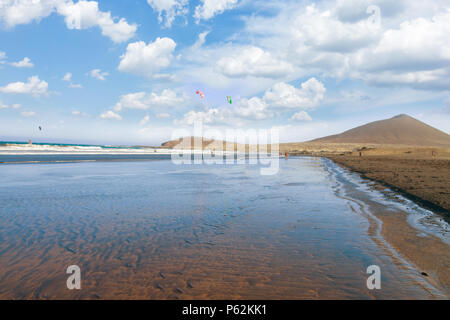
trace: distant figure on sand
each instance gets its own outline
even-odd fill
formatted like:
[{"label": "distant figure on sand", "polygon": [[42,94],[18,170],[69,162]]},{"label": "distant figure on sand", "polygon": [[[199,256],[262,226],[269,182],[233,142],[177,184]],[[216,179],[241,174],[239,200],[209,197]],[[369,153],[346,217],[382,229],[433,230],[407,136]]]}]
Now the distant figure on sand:
[{"label": "distant figure on sand", "polygon": [[288,159],[289,158],[289,154],[287,151],[285,154],[285,158]]}]

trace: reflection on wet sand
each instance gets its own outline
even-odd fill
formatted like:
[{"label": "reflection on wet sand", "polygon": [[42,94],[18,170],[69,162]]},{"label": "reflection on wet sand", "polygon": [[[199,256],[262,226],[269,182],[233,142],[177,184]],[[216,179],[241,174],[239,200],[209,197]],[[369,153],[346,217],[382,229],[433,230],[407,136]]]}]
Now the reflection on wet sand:
[{"label": "reflection on wet sand", "polygon": [[[339,190],[353,187],[337,183],[333,171],[327,169],[332,163],[306,158],[283,161],[280,173],[275,176],[259,176],[259,168],[244,166],[175,166],[169,161],[147,162],[95,163],[1,166],[0,171],[5,178],[0,187],[0,299],[281,299],[304,299],[437,298],[442,292],[422,280],[394,251],[379,243],[371,232],[372,224],[353,200],[339,195]],[[366,286],[366,267],[373,264],[379,265],[383,273],[382,290],[369,291]],[[66,267],[74,264],[80,266],[82,274],[82,290],[66,289]]]}]

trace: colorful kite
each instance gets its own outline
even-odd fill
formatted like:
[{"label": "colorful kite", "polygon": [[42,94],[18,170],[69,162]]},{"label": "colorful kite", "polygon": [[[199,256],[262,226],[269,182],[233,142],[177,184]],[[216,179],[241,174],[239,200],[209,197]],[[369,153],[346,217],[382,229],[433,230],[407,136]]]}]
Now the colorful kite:
[{"label": "colorful kite", "polygon": [[197,89],[196,94],[199,94],[202,99],[204,99],[204,93],[202,91],[198,90]]},{"label": "colorful kite", "polygon": [[232,104],[232,101],[231,96],[227,96],[227,100],[229,104]]}]

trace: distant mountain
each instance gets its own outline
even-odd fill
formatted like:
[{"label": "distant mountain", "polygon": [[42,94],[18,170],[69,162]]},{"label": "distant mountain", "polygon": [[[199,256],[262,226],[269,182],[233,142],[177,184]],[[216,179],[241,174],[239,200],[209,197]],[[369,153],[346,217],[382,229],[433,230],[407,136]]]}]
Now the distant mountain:
[{"label": "distant mountain", "polygon": [[[239,147],[240,148],[246,148],[243,145],[235,143],[227,143],[226,141],[216,140],[206,138],[189,136],[191,137],[185,137],[174,140],[168,141],[161,144],[161,148],[178,149],[193,149],[216,150],[225,150],[226,148],[230,148],[235,150]],[[233,145],[233,147],[230,146]]]},{"label": "distant mountain", "polygon": [[203,149],[213,142],[213,140],[208,139],[200,137],[191,137],[193,136],[189,137],[180,138],[177,140],[173,140],[165,142],[161,144],[161,147],[166,148],[173,149],[171,148],[177,147],[177,149],[192,149],[194,145],[197,146],[202,146]]},{"label": "distant mountain", "polygon": [[362,126],[357,127],[339,134],[316,139],[308,142],[317,143],[350,143],[395,144],[421,146],[441,146],[450,147],[450,135],[443,132],[422,122],[407,115],[403,114],[389,119],[372,122]]}]

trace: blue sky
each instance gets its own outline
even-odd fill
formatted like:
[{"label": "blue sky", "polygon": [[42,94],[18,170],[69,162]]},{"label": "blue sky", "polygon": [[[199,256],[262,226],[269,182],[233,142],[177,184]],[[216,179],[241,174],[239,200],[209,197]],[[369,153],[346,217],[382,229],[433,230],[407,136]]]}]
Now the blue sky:
[{"label": "blue sky", "polygon": [[[2,0],[0,4],[0,140],[23,140],[88,143],[157,145],[171,138],[174,129],[192,127],[194,121],[202,120],[205,127],[221,129],[232,128],[279,128],[282,141],[302,141],[339,132],[368,122],[406,113],[449,133],[450,123],[450,6],[447,1],[435,0],[424,3],[407,1],[367,0],[325,1],[176,0],[92,1],[50,0]],[[195,94],[197,89],[205,92],[204,100]],[[232,96],[233,105],[227,103],[226,96]]]}]

